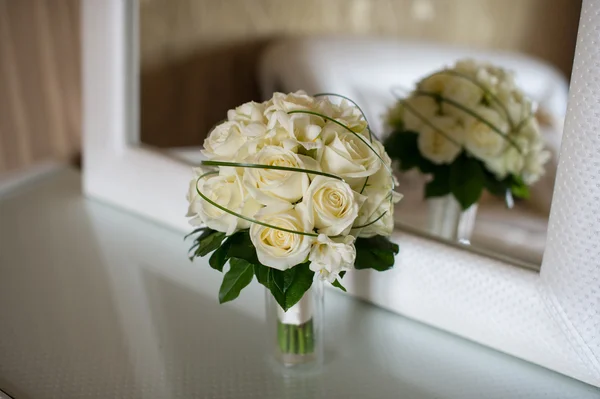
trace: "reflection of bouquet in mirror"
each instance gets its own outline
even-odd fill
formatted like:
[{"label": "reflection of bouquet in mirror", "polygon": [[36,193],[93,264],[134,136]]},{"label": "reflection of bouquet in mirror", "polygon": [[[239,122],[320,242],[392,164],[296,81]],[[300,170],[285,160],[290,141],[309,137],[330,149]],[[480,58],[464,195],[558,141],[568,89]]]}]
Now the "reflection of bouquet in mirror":
[{"label": "reflection of bouquet in mirror", "polygon": [[512,73],[498,67],[469,60],[456,62],[454,67],[436,72],[421,80],[414,91],[405,98],[401,98],[389,112],[387,121],[393,130],[385,145],[390,156],[399,161],[400,170],[418,168],[422,173],[433,175],[425,188],[425,198],[451,196],[457,200],[463,210],[478,202],[484,190],[506,199],[507,205],[512,206],[512,197],[528,198],[528,187],[539,179],[544,172],[544,165],[551,153],[545,151],[533,104],[516,85]]},{"label": "reflection of bouquet in mirror", "polygon": [[311,97],[302,92],[289,94],[275,93],[272,99],[263,103],[248,103],[229,111],[227,120],[215,127],[205,141],[203,153],[207,159],[195,172],[188,195],[190,224],[199,226],[193,233],[192,259],[210,254],[209,265],[220,272],[229,264],[219,291],[220,303],[234,300],[254,278],[268,290],[270,312],[275,319],[276,344],[280,359],[287,363],[318,359],[322,350],[320,319],[322,308],[322,289],[319,285],[324,279],[343,290],[342,277],[351,268],[385,270],[393,266],[398,247],[387,239],[393,228],[393,206],[401,197],[393,190],[396,184],[391,171],[391,161],[383,147],[370,130],[360,108],[345,98],[336,103],[329,100],[334,95]]}]

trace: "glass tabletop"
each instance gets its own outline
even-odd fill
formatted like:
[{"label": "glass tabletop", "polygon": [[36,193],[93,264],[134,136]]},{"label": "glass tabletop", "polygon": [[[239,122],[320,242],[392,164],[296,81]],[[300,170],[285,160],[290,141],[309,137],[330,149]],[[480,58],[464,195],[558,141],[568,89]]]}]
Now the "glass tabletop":
[{"label": "glass tabletop", "polygon": [[264,317],[264,293],[260,286],[252,283],[235,302],[222,306],[216,302],[221,275],[202,262],[189,263],[183,235],[102,203],[83,198],[77,171],[63,170],[43,179],[25,184],[0,197],[0,388],[15,398],[333,398],[400,398],[412,399],[600,398],[600,390],[569,378],[389,312],[329,289],[326,293],[326,359],[323,368],[313,373],[287,373],[267,362]]}]

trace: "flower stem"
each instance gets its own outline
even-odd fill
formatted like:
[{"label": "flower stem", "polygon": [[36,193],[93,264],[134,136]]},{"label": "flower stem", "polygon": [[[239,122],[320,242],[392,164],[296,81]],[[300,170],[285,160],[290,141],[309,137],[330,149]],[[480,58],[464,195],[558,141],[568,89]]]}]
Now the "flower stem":
[{"label": "flower stem", "polygon": [[304,325],[300,325],[297,330],[298,340],[298,353],[302,354],[306,353],[306,346],[304,334]]},{"label": "flower stem", "polygon": [[279,349],[282,354],[299,354],[304,355],[313,353],[315,347],[313,329],[313,324],[312,319],[305,323],[300,325],[285,324],[278,321],[278,341]]}]

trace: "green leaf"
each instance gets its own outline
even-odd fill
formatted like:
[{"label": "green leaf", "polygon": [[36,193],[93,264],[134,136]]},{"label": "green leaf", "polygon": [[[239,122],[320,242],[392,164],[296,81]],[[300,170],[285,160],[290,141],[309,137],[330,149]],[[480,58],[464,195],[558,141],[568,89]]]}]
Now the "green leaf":
[{"label": "green leaf", "polygon": [[230,267],[229,271],[225,274],[219,292],[219,302],[224,303],[233,300],[239,296],[241,290],[247,286],[252,280],[254,275],[253,270],[253,265],[242,259],[233,258],[229,259]]},{"label": "green leaf", "polygon": [[421,156],[417,144],[418,133],[407,131],[394,131],[386,140],[384,144],[386,151],[391,158],[400,161],[400,170],[408,170],[419,165]]},{"label": "green leaf", "polygon": [[467,209],[473,204],[479,200],[483,191],[485,180],[484,172],[480,163],[475,159],[470,157],[463,153],[450,165],[450,182],[451,192],[460,204],[463,210]]},{"label": "green leaf", "polygon": [[283,272],[283,285],[282,289],[285,293],[290,287],[295,279],[296,273],[298,269],[295,267],[293,267]]},{"label": "green leaf", "polygon": [[444,196],[451,193],[450,184],[450,168],[446,166],[438,169],[437,173],[434,173],[433,180],[427,183],[425,187],[425,198],[438,197]]},{"label": "green leaf", "polygon": [[403,171],[409,170],[416,167],[426,174],[437,174],[440,170],[448,167],[445,165],[437,165],[423,157],[418,147],[418,132],[395,130],[386,140],[384,146],[389,156],[393,159],[399,161],[399,168]]},{"label": "green leaf", "polygon": [[366,269],[371,268],[382,272],[389,269],[394,266],[395,256],[399,251],[398,245],[391,242],[388,238],[381,236],[376,236],[368,238],[358,238],[355,242],[356,254],[355,267],[357,269]]},{"label": "green leaf", "polygon": [[233,257],[245,260],[253,264],[260,264],[256,252],[256,250],[250,238],[249,231],[245,230],[238,233],[232,236],[232,239],[229,245],[228,256],[233,258]]},{"label": "green leaf", "polygon": [[507,179],[500,180],[492,173],[484,169],[484,186],[486,190],[493,195],[504,198],[507,192],[510,188],[510,182],[507,177]]},{"label": "green leaf", "polygon": [[511,176],[511,182],[510,189],[512,193],[515,197],[526,199],[529,198],[530,194],[529,188],[519,177]]},{"label": "green leaf", "polygon": [[[271,272],[271,277],[272,281],[280,291],[284,293],[285,291],[285,271],[281,271],[276,269],[272,269]],[[292,269],[287,269],[290,270]]]},{"label": "green leaf", "polygon": [[188,239],[187,238],[207,229],[206,227],[200,227],[195,229],[186,235],[184,236],[184,240]]},{"label": "green leaf", "polygon": [[259,263],[253,265],[254,273],[259,283],[264,286],[268,289],[270,289],[270,280],[269,271],[272,269]]},{"label": "green leaf", "polygon": [[225,237],[225,233],[220,232],[208,229],[209,230],[204,231],[201,236],[197,238],[199,245],[196,251],[196,256],[204,256],[218,248]]},{"label": "green leaf", "polygon": [[347,292],[346,288],[340,283],[339,279],[337,279],[331,284],[335,287],[340,289],[345,292]]},{"label": "green leaf", "polygon": [[299,301],[312,284],[314,276],[314,272],[310,270],[308,262],[283,271],[282,271],[265,266],[259,263],[254,265],[254,274],[257,278],[258,282],[267,288],[281,307],[286,311]]},{"label": "green leaf", "polygon": [[285,292],[285,302],[282,308],[286,311],[298,302],[309,288],[311,287],[314,277],[314,272],[309,269],[310,262],[307,262],[302,264],[294,266],[295,272],[293,280]]},{"label": "green leaf", "polygon": [[231,256],[229,253],[229,250],[232,244],[237,238],[236,236],[244,233],[239,232],[229,237],[214,251],[209,260],[209,265],[214,269],[222,272],[223,268],[227,261]]}]

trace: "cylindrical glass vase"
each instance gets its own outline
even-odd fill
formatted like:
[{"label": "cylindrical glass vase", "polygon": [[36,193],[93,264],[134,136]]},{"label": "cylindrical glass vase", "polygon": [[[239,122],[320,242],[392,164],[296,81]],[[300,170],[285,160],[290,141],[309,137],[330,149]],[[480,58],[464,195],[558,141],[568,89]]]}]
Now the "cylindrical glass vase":
[{"label": "cylindrical glass vase", "polygon": [[428,209],[428,230],[432,235],[452,241],[457,241],[466,245],[470,244],[471,239],[474,229],[478,205],[477,203],[471,205],[468,209],[464,210],[452,194],[443,197],[427,199]]},{"label": "cylindrical glass vase", "polygon": [[324,353],[323,337],[324,285],[322,280],[316,278],[311,287],[304,295],[299,302],[286,311],[281,308],[270,291],[266,290],[266,310],[269,348],[273,351],[274,357],[278,362],[289,368],[311,367],[322,365]]}]

